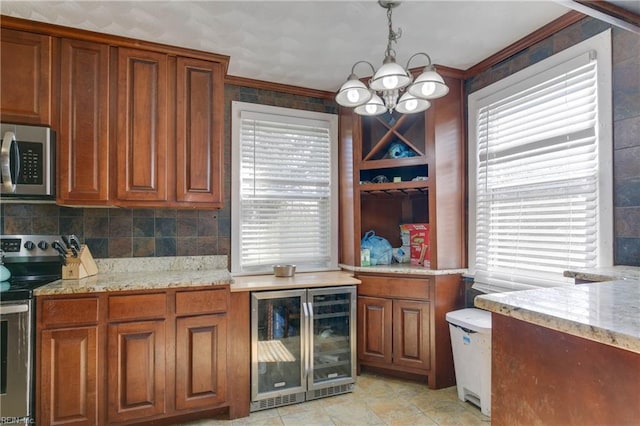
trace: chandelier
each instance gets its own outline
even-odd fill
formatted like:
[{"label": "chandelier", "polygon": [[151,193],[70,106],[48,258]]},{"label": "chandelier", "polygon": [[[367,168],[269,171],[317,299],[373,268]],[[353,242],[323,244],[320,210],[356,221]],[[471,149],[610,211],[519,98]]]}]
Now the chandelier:
[{"label": "chandelier", "polygon": [[[354,64],[347,80],[339,89],[335,98],[337,103],[342,106],[354,108],[354,112],[360,115],[371,116],[378,115],[395,110],[401,113],[415,113],[424,111],[431,106],[429,100],[441,97],[447,94],[449,90],[443,79],[436,71],[431,62],[431,58],[426,53],[420,52],[415,54],[410,57],[405,68],[395,62],[395,50],[391,48],[392,42],[396,43],[403,33],[401,29],[394,31],[392,25],[392,10],[401,2],[389,0],[378,0],[378,4],[387,10],[388,28],[388,41],[382,66],[376,71],[373,65],[366,61],[359,61]],[[413,81],[409,68],[412,59],[418,56],[426,56],[428,63],[421,74]],[[355,73],[355,68],[360,64],[369,64],[374,75],[368,82],[368,87],[361,81]]]}]

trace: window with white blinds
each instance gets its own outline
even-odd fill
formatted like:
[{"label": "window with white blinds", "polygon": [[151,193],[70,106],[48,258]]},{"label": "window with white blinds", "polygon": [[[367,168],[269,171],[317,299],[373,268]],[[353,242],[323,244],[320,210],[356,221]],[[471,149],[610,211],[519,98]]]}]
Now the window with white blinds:
[{"label": "window with white blinds", "polygon": [[324,270],[337,268],[337,206],[336,165],[337,119],[335,115],[244,103],[233,102],[233,188],[232,215],[234,222],[232,240],[232,271],[236,273],[272,272],[272,265],[280,263],[297,264],[297,270]]},{"label": "window with white blinds", "polygon": [[597,53],[591,50],[563,62],[536,72],[532,75],[473,102],[473,136],[474,194],[473,218],[474,246],[473,255],[475,288],[486,291],[502,291],[570,283],[562,274],[566,270],[597,267],[611,262],[611,140],[602,133],[608,128],[599,124],[610,120],[610,113],[600,110],[600,97],[611,96],[599,83]]}]

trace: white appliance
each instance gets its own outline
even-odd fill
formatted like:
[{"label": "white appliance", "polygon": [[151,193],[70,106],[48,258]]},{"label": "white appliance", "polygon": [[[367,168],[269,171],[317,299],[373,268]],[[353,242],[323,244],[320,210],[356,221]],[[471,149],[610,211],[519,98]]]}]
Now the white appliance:
[{"label": "white appliance", "polygon": [[251,373],[251,412],[353,391],[356,369],[356,288],[352,286],[339,287],[252,292],[251,301],[252,364]]}]

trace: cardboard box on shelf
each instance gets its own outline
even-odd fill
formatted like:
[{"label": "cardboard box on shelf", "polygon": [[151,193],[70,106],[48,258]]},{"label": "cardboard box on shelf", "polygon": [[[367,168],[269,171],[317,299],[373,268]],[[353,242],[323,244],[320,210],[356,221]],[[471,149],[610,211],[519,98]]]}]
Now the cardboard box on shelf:
[{"label": "cardboard box on shelf", "polygon": [[414,224],[404,224],[400,225],[402,244],[410,246],[410,264],[424,266],[429,266],[430,262],[429,226],[429,223],[416,223]]}]

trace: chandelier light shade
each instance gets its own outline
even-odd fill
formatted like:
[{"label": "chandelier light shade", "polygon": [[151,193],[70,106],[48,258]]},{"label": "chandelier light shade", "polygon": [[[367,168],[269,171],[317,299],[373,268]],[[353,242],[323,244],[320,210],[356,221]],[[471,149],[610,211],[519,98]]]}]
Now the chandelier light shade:
[{"label": "chandelier light shade", "polygon": [[[389,31],[387,47],[382,65],[377,71],[372,64],[366,61],[359,61],[354,64],[350,75],[345,83],[341,86],[336,95],[336,102],[343,107],[354,108],[355,113],[369,116],[378,115],[395,110],[403,114],[423,112],[431,106],[429,99],[435,99],[446,95],[449,90],[442,77],[437,72],[431,62],[431,58],[426,53],[420,52],[412,55],[404,68],[396,62],[395,53],[391,46],[402,34],[401,29],[394,31],[392,25],[392,9],[399,5],[400,1],[378,0],[379,5],[387,10],[388,26]],[[425,56],[428,62],[423,71],[414,81],[409,70],[410,62],[417,56]],[[369,65],[373,73],[373,77],[368,81],[368,87],[361,81],[355,73],[356,66],[363,63]]]}]

